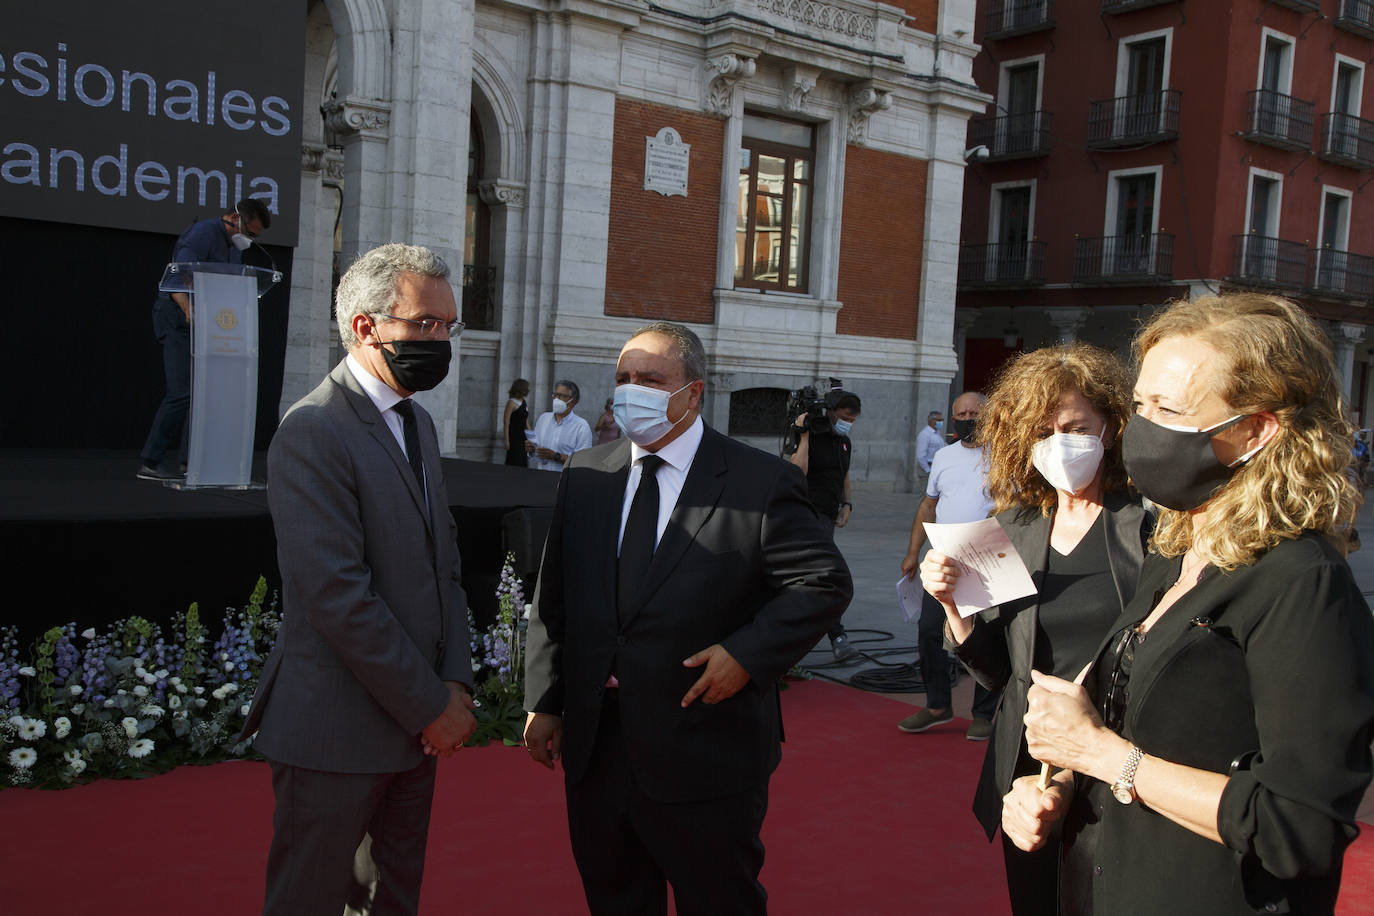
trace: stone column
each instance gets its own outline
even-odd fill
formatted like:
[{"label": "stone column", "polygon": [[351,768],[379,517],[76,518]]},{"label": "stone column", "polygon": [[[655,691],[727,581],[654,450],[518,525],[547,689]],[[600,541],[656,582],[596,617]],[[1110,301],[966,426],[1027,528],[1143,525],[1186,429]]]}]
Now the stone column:
[{"label": "stone column", "polygon": [[956,373],[951,382],[951,395],[956,396],[964,390],[965,384],[966,350],[967,335],[982,313],[976,308],[956,309],[954,316],[954,349],[958,365]]},{"label": "stone column", "polygon": [[1333,341],[1334,358],[1341,380],[1341,394],[1347,412],[1356,401],[1353,390],[1354,372],[1354,349],[1363,339],[1366,328],[1361,324],[1345,322],[1338,322],[1329,327],[1328,334]]},{"label": "stone column", "polygon": [[1045,312],[1050,323],[1056,331],[1057,343],[1066,344],[1076,342],[1079,332],[1086,323],[1093,310],[1089,308],[1046,308]]}]

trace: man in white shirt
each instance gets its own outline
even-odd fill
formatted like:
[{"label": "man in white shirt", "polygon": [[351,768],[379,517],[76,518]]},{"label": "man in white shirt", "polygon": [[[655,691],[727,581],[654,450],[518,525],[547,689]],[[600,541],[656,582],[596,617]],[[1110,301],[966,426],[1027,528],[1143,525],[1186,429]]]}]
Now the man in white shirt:
[{"label": "man in white shirt", "polygon": [[919,492],[925,492],[933,460],[937,452],[947,444],[943,434],[944,424],[944,415],[938,410],[933,410],[928,414],[927,425],[919,433],[916,444],[916,460],[918,468],[918,478]]},{"label": "man in white shirt", "polygon": [[580,391],[576,383],[569,380],[562,380],[555,383],[552,410],[541,415],[535,423],[534,440],[526,442],[526,451],[531,455],[529,467],[560,472],[572,452],[593,446],[593,434],[588,423],[572,411],[580,399]]},{"label": "man in white shirt", "polygon": [[[939,450],[931,463],[926,495],[915,516],[907,554],[901,564],[902,575],[914,579],[918,576],[920,555],[926,542],[924,523],[963,523],[987,518],[994,506],[986,490],[986,456],[984,447],[974,445],[977,418],[987,399],[979,391],[961,393],[952,406],[955,430],[960,440]],[[924,593],[918,629],[918,655],[928,706],[898,724],[903,732],[916,733],[952,719],[950,666],[944,646],[944,611],[937,601]],[[991,721],[999,697],[976,684],[972,712],[966,738],[985,741],[991,734]]]}]

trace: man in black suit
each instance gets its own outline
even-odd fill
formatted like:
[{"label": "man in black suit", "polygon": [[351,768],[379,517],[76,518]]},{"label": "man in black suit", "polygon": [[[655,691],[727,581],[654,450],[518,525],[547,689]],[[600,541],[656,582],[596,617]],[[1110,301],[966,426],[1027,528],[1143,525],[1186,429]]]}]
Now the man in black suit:
[{"label": "man in black suit", "polygon": [[551,769],[561,755],[565,775],[570,838],[592,914],[665,914],[668,883],[681,915],[766,912],[766,893],[757,878],[764,859],[759,833],[767,806],[767,783],[780,758],[781,725],[777,681],[840,618],[853,592],[849,571],[808,500],[805,479],[796,467],[709,430],[699,418],[705,382],[705,355],[697,335],[682,326],[661,321],[638,330],[620,352],[614,410],[626,438],[574,454],[563,472],[528,632],[525,743],[533,760]]}]

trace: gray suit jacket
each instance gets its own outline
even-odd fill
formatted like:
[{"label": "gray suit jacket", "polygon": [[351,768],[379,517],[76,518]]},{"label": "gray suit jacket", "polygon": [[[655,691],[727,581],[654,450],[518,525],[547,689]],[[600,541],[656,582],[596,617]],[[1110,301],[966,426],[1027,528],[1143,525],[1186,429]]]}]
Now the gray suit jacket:
[{"label": "gray suit jacket", "polygon": [[[842,615],[853,591],[849,570],[808,500],[804,477],[795,466],[707,429],[633,606],[617,608],[617,539],[631,452],[628,439],[574,453],[563,473],[542,564],[526,655],[526,709],[563,716],[563,766],[569,783],[580,781],[591,759],[607,677],[615,671],[628,761],[637,786],[648,796],[664,802],[690,802],[735,794],[765,782],[779,761],[781,725],[776,683]],[[719,642],[751,676],[744,689],[715,706],[697,700],[684,710],[679,701],[703,671],[682,667],[683,658]]]},{"label": "gray suit jacket", "polygon": [[[986,610],[976,618],[973,632],[953,653],[982,685],[992,690],[1003,689],[996,720],[973,805],[974,812],[991,839],[1000,825],[1003,795],[1010,789],[1024,736],[1024,722],[1040,609],[1038,594]],[[1135,592],[1153,520],[1139,503],[1119,494],[1108,494],[1104,502],[1106,548],[1118,602],[1123,609]],[[1051,522],[1037,509],[1010,509],[996,516],[1039,588],[1047,567]]]},{"label": "gray suit jacket", "polygon": [[421,407],[416,410],[428,487],[428,503],[391,431],[343,361],[322,384],[287,411],[270,447],[268,499],[276,533],[283,586],[284,620],[268,660],[244,732],[258,731],[256,749],[278,762],[330,772],[399,772],[416,766],[423,758],[418,734],[444,710],[449,696],[444,680],[472,683],[465,593],[433,421]]}]

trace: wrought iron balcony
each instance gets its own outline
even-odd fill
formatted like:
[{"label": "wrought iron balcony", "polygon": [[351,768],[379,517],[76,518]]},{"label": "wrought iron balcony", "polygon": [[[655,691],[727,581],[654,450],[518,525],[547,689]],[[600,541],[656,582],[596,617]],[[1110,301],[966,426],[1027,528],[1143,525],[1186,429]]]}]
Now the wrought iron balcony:
[{"label": "wrought iron balcony", "polygon": [[1374,0],[1340,0],[1337,13],[1333,21],[1336,27],[1367,38],[1374,38]]},{"label": "wrought iron balcony", "polygon": [[1300,290],[1308,285],[1308,247],[1302,243],[1273,237],[1246,234],[1233,236],[1233,268],[1229,280],[1242,285],[1289,290]]},{"label": "wrought iron balcony", "polygon": [[1181,90],[1167,89],[1157,92],[1090,102],[1090,119],[1087,145],[1094,150],[1136,146],[1178,139]]},{"label": "wrought iron balcony", "polygon": [[1316,156],[1326,161],[1358,169],[1374,169],[1374,122],[1351,115],[1337,112],[1323,114],[1322,142]]},{"label": "wrought iron balcony", "polygon": [[1308,288],[1315,294],[1355,300],[1368,300],[1374,297],[1374,257],[1328,248],[1312,249]]},{"label": "wrought iron balcony", "polygon": [[962,289],[1010,288],[1039,286],[1045,283],[1045,259],[1047,243],[1038,239],[1027,242],[962,245],[960,251],[958,286]]},{"label": "wrought iron balcony", "polygon": [[1270,90],[1259,89],[1247,92],[1248,106],[1246,139],[1283,149],[1306,150],[1311,148],[1315,111],[1313,103]]},{"label": "wrought iron balcony", "polygon": [[1178,3],[1182,0],[1102,0],[1101,12],[1105,14],[1119,14],[1169,3]]},{"label": "wrought iron balcony", "polygon": [[1053,28],[1056,24],[1054,18],[1054,0],[990,0],[984,16],[984,40],[996,40]]},{"label": "wrought iron balcony", "polygon": [[1075,242],[1073,273],[1073,282],[1093,284],[1121,284],[1140,285],[1166,283],[1172,281],[1172,259],[1174,236],[1171,232],[1100,237],[1077,238]]},{"label": "wrought iron balcony", "polygon": [[469,330],[496,330],[495,290],[496,268],[483,265],[463,264],[462,298],[462,319]]},{"label": "wrought iron balcony", "polygon": [[971,119],[968,134],[969,147],[986,146],[990,152],[986,161],[1019,159],[1043,156],[1049,154],[1051,111],[1035,111],[1026,113],[995,117],[983,117]]}]

